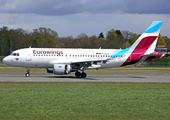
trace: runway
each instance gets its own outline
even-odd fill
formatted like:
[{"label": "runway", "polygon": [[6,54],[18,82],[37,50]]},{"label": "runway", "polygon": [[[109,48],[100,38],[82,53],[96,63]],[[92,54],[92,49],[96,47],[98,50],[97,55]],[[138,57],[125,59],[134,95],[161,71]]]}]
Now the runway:
[{"label": "runway", "polygon": [[48,75],[31,75],[30,77],[26,77],[23,75],[0,75],[0,82],[69,82],[73,83],[74,82],[98,82],[98,83],[102,82],[119,83],[170,83],[170,74],[160,75],[133,75],[135,74],[129,75],[124,74],[122,75],[88,75],[88,77],[86,78],[77,78],[73,75],[62,76]]}]

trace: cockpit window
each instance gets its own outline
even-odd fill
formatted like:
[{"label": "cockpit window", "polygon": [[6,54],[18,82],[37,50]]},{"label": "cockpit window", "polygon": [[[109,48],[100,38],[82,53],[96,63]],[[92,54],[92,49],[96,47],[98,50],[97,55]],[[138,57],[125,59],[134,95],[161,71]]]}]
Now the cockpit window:
[{"label": "cockpit window", "polygon": [[19,56],[19,53],[11,53],[12,56]]}]

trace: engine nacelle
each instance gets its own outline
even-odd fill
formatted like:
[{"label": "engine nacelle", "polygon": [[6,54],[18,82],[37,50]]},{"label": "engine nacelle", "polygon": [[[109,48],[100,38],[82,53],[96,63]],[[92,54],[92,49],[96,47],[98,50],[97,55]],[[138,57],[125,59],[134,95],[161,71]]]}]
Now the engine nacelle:
[{"label": "engine nacelle", "polygon": [[46,68],[47,73],[53,73],[53,68]]},{"label": "engine nacelle", "polygon": [[54,64],[53,67],[53,72],[55,75],[59,75],[70,74],[71,68],[72,67],[68,64]]}]

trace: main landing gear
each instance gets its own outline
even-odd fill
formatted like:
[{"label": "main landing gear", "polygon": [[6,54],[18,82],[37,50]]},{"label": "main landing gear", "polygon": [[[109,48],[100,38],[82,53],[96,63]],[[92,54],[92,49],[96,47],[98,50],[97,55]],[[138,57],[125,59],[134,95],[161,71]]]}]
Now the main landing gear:
[{"label": "main landing gear", "polygon": [[81,73],[77,71],[76,70],[75,75],[77,78],[81,77],[82,78],[86,78],[87,76],[88,75],[84,72]]},{"label": "main landing gear", "polygon": [[26,72],[25,77],[29,77],[30,76],[29,71],[30,73],[30,68],[27,68],[27,74]]}]

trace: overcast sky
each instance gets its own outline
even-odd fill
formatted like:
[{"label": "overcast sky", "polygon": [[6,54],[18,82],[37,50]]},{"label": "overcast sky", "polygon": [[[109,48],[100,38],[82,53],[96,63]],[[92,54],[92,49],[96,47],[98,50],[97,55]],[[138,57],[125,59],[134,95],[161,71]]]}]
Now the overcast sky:
[{"label": "overcast sky", "polygon": [[31,33],[33,29],[41,27],[51,28],[51,29],[56,31],[59,35],[59,37],[65,37],[71,35],[75,37],[82,33],[84,33],[90,36],[94,35],[98,36],[102,31],[105,37],[107,32],[113,28],[117,30],[127,30],[135,33],[140,34],[148,27],[151,22],[155,20],[159,20],[163,21],[163,25],[161,29],[161,35],[170,37],[170,0],[0,0],[0,27],[6,26],[11,29],[12,28],[16,29],[17,28],[22,28],[25,30],[29,30]]}]

